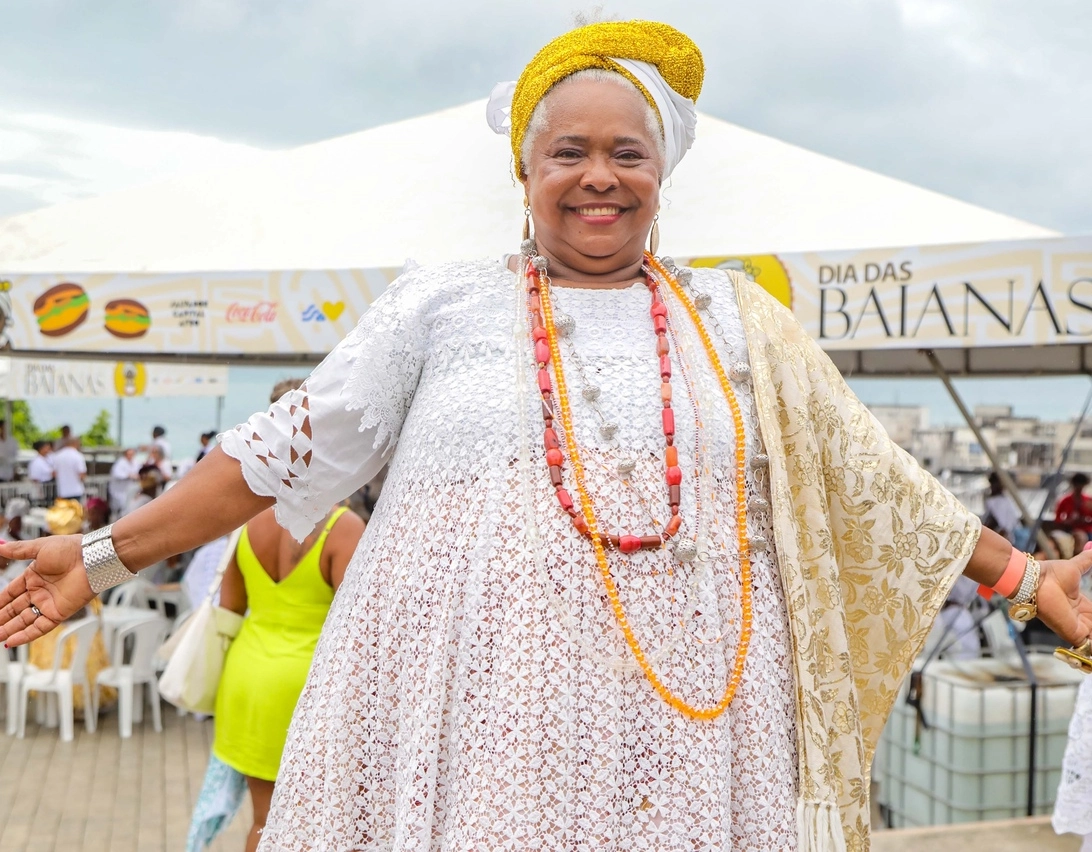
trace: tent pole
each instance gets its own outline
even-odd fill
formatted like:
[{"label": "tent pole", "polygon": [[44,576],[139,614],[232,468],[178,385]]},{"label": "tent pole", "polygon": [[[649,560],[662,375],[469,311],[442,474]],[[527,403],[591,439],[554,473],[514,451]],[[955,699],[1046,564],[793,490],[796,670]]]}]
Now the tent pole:
[{"label": "tent pole", "polygon": [[225,398],[222,395],[217,397],[215,427],[218,434],[222,429],[222,415]]},{"label": "tent pole", "polygon": [[124,397],[119,396],[117,402],[117,443],[119,447],[123,447],[123,407]]},{"label": "tent pole", "polygon": [[[922,350],[940,379],[988,458],[994,470],[998,475],[1004,488],[1009,494],[1019,510],[1023,524],[1029,529],[1034,528],[1035,520],[1030,514],[1019,493],[1016,485],[997,457],[994,450],[980,430],[973,416],[966,406],[953,384],[950,376],[933,350]],[[1053,544],[1045,532],[1039,529],[1036,536],[1037,544],[1048,553],[1053,552]]]}]

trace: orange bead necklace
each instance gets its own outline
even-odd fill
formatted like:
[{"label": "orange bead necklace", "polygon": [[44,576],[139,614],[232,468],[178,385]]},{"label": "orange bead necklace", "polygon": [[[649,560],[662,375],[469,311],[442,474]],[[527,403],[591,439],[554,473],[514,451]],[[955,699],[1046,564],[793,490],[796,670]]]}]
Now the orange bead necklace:
[{"label": "orange bead necklace", "polygon": [[[628,620],[608,562],[604,538],[624,552],[653,547],[652,537],[620,536],[617,544],[599,531],[599,522],[587,488],[585,473],[575,439],[571,409],[550,296],[550,285],[545,258],[532,257],[527,260],[528,302],[546,433],[545,440],[551,479],[563,509],[573,517],[574,526],[590,538],[611,608],[629,649],[656,693],[669,705],[690,718],[706,720],[720,716],[730,704],[741,681],[750,640],[752,624],[752,594],[746,510],[746,439],[742,414],[730,382],[695,306],[672,274],[657,259],[646,253],[644,264],[653,301],[652,317],[657,334],[662,380],[668,388],[663,397],[664,411],[670,411],[670,366],[668,353],[663,352],[667,320],[666,303],[657,294],[659,283],[665,281],[692,320],[731,411],[735,430],[735,452],[737,531],[741,572],[741,629],[734,661],[722,698],[713,706],[699,707],[686,702],[667,687],[645,655]],[[555,415],[552,384],[556,383],[557,408],[579,501],[579,513],[561,483],[561,450],[551,423]],[[674,428],[673,414],[662,417],[668,445],[665,457],[668,469],[678,469],[677,451],[672,455]],[[668,476],[673,532],[678,530],[679,485],[673,473]],[[669,535],[656,535],[655,547],[662,548]],[[548,367],[553,366],[553,383],[550,378]],[[626,549],[619,546],[626,538]]]}]

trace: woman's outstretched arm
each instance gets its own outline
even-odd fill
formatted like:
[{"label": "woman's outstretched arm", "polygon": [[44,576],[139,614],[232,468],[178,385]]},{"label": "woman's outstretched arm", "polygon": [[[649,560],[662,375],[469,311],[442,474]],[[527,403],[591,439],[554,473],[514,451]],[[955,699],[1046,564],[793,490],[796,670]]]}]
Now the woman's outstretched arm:
[{"label": "woman's outstretched arm", "polygon": [[[194,548],[234,530],[274,502],[273,498],[255,495],[244,481],[240,463],[217,448],[172,488],[142,508],[120,519],[112,528],[113,544],[122,563],[134,573],[163,559]],[[19,645],[44,635],[93,599],[82,557],[81,535],[47,537],[30,541],[8,543],[0,546],[0,555],[10,559],[33,560],[27,570],[0,592],[0,640],[7,646]]]},{"label": "woman's outstretched arm", "polygon": [[[1067,560],[1049,560],[1041,563],[1041,572],[1036,594],[1038,616],[1041,621],[1066,641],[1078,646],[1092,635],[1092,602],[1081,593],[1080,582],[1082,576],[1092,570],[1092,551],[1084,551]],[[984,529],[963,573],[971,579],[990,588],[996,585],[1004,573],[1013,550],[1012,546],[1005,538],[990,530]]]}]

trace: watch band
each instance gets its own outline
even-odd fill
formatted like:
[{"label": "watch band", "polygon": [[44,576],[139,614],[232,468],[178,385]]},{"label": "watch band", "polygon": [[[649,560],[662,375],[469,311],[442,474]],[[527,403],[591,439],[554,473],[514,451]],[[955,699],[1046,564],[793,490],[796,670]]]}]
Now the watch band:
[{"label": "watch band", "polygon": [[93,593],[99,594],[136,576],[127,569],[121,561],[113,545],[111,533],[112,524],[82,536],[82,553],[90,587]]}]

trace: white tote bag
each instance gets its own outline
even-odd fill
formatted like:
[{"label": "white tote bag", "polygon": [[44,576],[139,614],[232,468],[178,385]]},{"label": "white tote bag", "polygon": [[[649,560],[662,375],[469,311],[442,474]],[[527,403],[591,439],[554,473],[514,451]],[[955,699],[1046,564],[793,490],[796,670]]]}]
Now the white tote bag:
[{"label": "white tote bag", "polygon": [[160,650],[159,656],[168,661],[159,681],[159,691],[163,698],[178,707],[191,712],[209,715],[214,713],[216,696],[228,647],[241,628],[243,616],[213,604],[222,581],[223,576],[234,554],[241,533],[240,529],[232,533],[218,566],[216,576],[203,602],[182,624],[170,639]]}]

